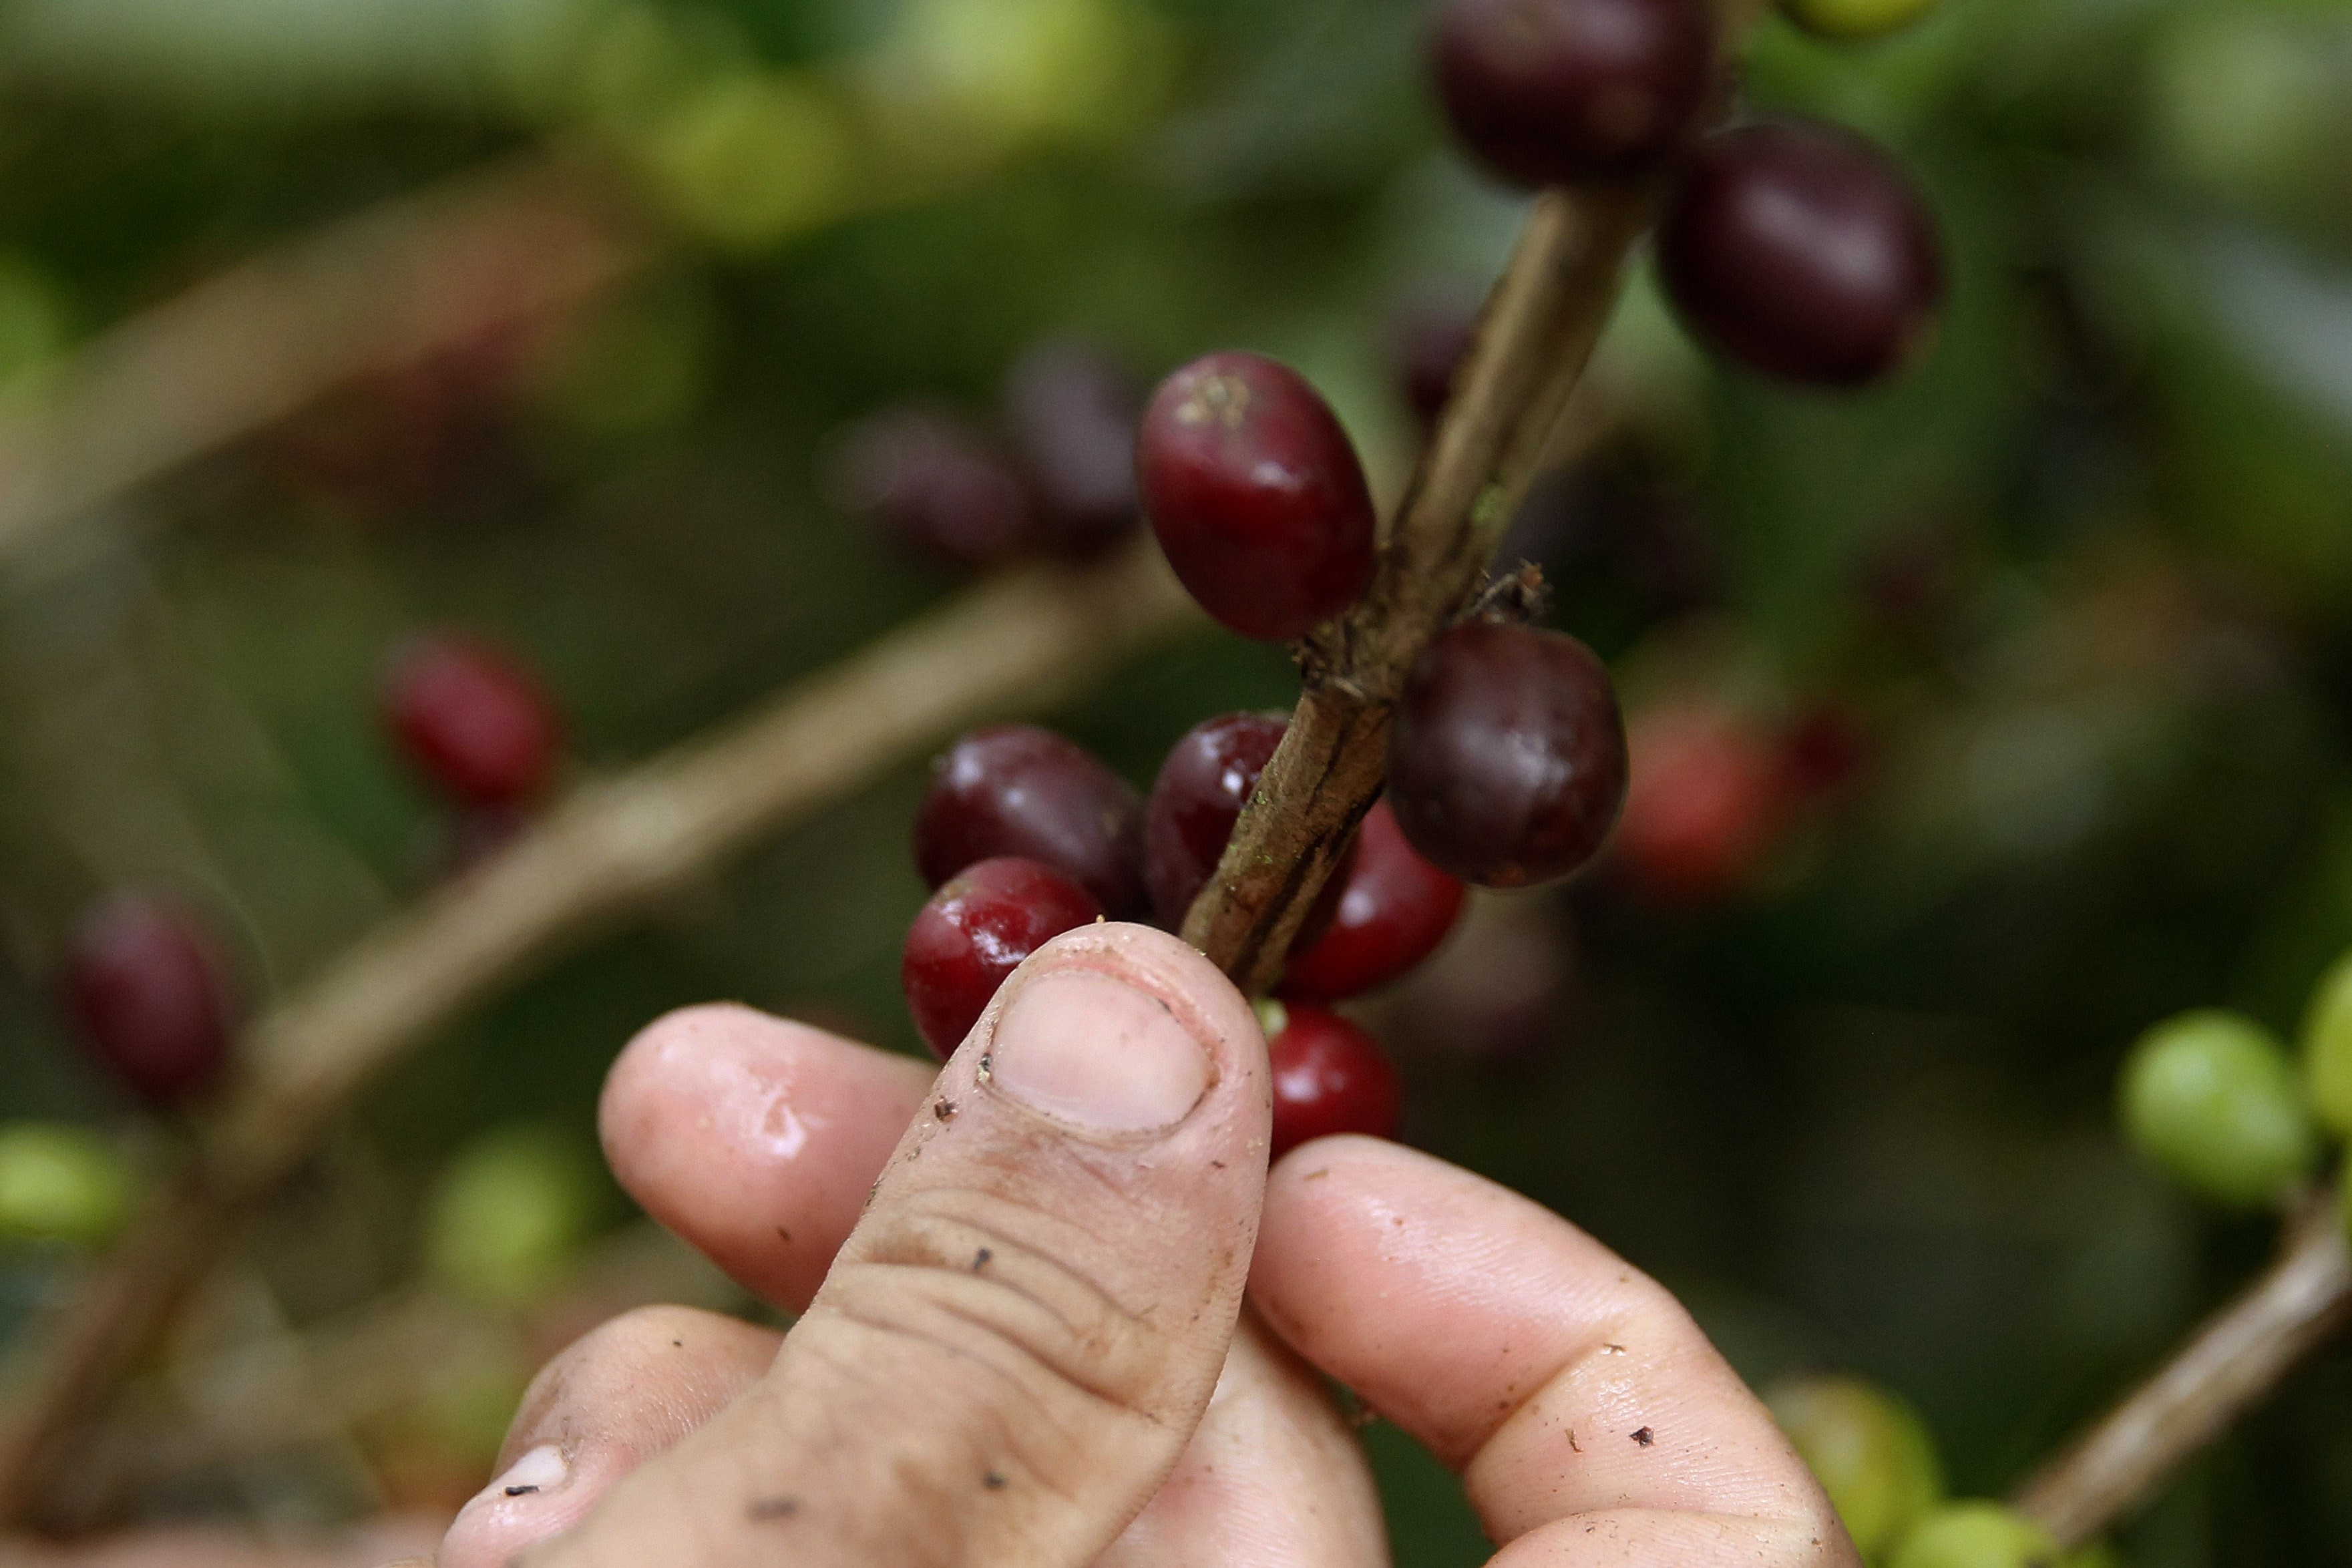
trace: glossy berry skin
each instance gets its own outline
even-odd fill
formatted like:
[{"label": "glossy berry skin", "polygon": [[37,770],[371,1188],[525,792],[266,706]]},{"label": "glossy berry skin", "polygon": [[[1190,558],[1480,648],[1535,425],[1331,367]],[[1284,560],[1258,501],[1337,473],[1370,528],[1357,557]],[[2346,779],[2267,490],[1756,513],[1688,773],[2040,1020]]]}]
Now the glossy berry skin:
[{"label": "glossy berry skin", "polygon": [[2305,1176],[2320,1157],[2319,1141],[2301,1100],[2294,1074],[2279,1045],[2259,1024],[2238,1014],[2209,1009],[2183,1014],[2151,1028],[2135,1047],[2123,1069],[2120,1109],[2126,1135],[2145,1158],[2195,1194],[2225,1206],[2252,1208],[2276,1200]]},{"label": "glossy berry skin", "polygon": [[159,1107],[179,1104],[206,1089],[219,1078],[228,1060],[230,1043],[229,994],[224,967],[208,937],[186,912],[168,903],[135,895],[122,895],[99,905],[75,933],[66,968],[70,1006],[91,1053],[142,1101]]},{"label": "glossy berry skin", "polygon": [[1612,842],[1612,854],[1627,867],[1642,892],[1663,902],[1696,903],[1721,898],[1748,879],[1788,825],[1798,784],[1785,748],[1737,716],[1712,705],[1696,703],[1661,709],[1641,715],[1630,728],[1631,780],[1623,811]]},{"label": "glossy berry skin", "polygon": [[1765,1400],[1777,1423],[1823,1487],[1840,1518],[1866,1561],[1876,1562],[1945,1498],[1942,1468],[1925,1424],[1907,1403],[1885,1390],[1857,1378],[1834,1374],[1795,1378],[1766,1391]]},{"label": "glossy berry skin", "polygon": [[917,813],[914,838],[918,868],[933,889],[982,858],[1013,856],[1040,861],[1080,883],[1112,919],[1137,919],[1150,907],[1142,879],[1142,804],[1135,790],[1084,748],[1049,731],[1028,725],[1003,725],[964,735],[933,763],[932,779]]},{"label": "glossy berry skin", "polygon": [[1853,40],[1879,37],[1911,25],[1935,7],[1938,0],[1781,0],[1781,11],[1801,27],[1824,37]]},{"label": "glossy berry skin", "polygon": [[1888,1561],[1890,1568],[2059,1568],[2063,1557],[2053,1538],[2039,1525],[2014,1510],[1987,1500],[1950,1503],[1927,1515],[1906,1534]]},{"label": "glossy berry skin", "polygon": [[1141,405],[1140,393],[1121,365],[1100,348],[1077,339],[1055,339],[1035,346],[1016,362],[1003,387],[1002,420],[1016,461],[1028,482],[1041,544],[1058,554],[1085,557],[1127,536],[1141,519],[1135,465],[1136,431]]},{"label": "glossy berry skin", "polygon": [[849,428],[841,437],[827,479],[832,499],[843,510],[865,518],[900,547],[943,565],[969,570],[1000,563],[1031,546],[1037,531],[1019,474],[982,435],[951,413],[911,404],[877,414]]},{"label": "glossy berry skin", "polygon": [[2338,1138],[2352,1137],[2352,954],[2347,954],[2327,970],[2314,992],[2302,1026],[2301,1046],[2305,1096],[2315,1117],[2329,1133]]},{"label": "glossy berry skin", "polygon": [[[1215,870],[1239,816],[1286,729],[1286,718],[1241,711],[1206,720],[1181,737],[1166,758],[1146,801],[1144,819],[1145,879],[1153,912],[1165,928],[1179,931],[1192,902]],[[1331,920],[1342,895],[1349,864],[1344,861],[1303,923],[1297,943],[1302,947],[1318,936]]]},{"label": "glossy berry skin", "polygon": [[1400,1122],[1402,1095],[1397,1073],[1376,1040],[1359,1026],[1322,1007],[1306,1004],[1270,1003],[1260,1007],[1269,1030],[1268,1054],[1272,1092],[1271,1158],[1278,1159],[1289,1150],[1314,1138],[1349,1132],[1392,1139]]},{"label": "glossy berry skin", "polygon": [[1742,126],[1708,138],[1696,153],[1662,218],[1657,236],[1657,265],[1670,299],[1686,324],[1720,351],[1766,374],[1823,387],[1854,387],[1883,377],[1916,360],[1929,341],[1946,288],[1940,246],[1934,223],[1916,187],[1885,153],[1851,132],[1814,121],[1780,121]]},{"label": "glossy berry skin", "polygon": [[945,1061],[971,1031],[1005,978],[1027,957],[1052,938],[1101,918],[1102,909],[1077,882],[1036,861],[1007,857],[986,859],[968,867],[937,891],[914,920],[902,954],[902,984],[917,1029],[930,1050]]},{"label": "glossy berry skin", "polygon": [[1640,171],[1682,142],[1705,98],[1714,68],[1715,36],[1710,7],[1702,0],[1447,0],[1437,12],[1429,48],[1436,86],[1454,130],[1474,154],[1504,178],[1530,188],[1620,176]]},{"label": "glossy berry skin", "polygon": [[1584,644],[1559,633],[1524,626],[1470,623],[1452,628],[1430,643],[1406,679],[1391,732],[1389,798],[1406,839],[1435,867],[1473,884],[1502,888],[1528,886],[1567,876],[1589,860],[1608,835],[1625,795],[1627,767],[1623,725],[1609,672]]},{"label": "glossy berry skin", "polygon": [[1362,993],[1406,973],[1435,951],[1456,924],[1467,894],[1463,883],[1423,860],[1405,839],[1386,800],[1375,803],[1358,831],[1352,865],[1328,929],[1289,958],[1282,986],[1283,995],[1309,1001],[1339,999]]},{"label": "glossy berry skin", "polygon": [[426,783],[465,806],[490,810],[520,806],[541,797],[552,779],[561,740],[561,723],[551,699],[531,672],[500,649],[466,636],[441,634],[415,638],[395,648],[387,662],[380,693],[384,722],[398,749]]},{"label": "glossy berry skin", "polygon": [[1273,642],[1295,638],[1354,605],[1370,584],[1374,571],[1375,519],[1365,475],[1345,432],[1322,398],[1295,371],[1254,353],[1231,352],[1210,354],[1180,369],[1162,383],[1146,409],[1138,438],[1138,472],[1145,510],[1165,554],[1184,586],[1213,617],[1243,636]]}]

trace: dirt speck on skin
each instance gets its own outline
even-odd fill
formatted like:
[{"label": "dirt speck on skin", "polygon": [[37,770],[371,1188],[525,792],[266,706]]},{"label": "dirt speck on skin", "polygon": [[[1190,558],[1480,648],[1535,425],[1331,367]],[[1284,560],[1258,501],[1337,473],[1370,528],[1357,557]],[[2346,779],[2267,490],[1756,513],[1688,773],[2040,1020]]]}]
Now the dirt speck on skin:
[{"label": "dirt speck on skin", "polygon": [[505,1496],[510,1498],[536,1494],[541,1489],[538,1485],[525,1485],[509,1486],[503,1489]]},{"label": "dirt speck on skin", "polygon": [[748,1518],[756,1522],[771,1521],[792,1517],[800,1510],[800,1500],[793,1496],[781,1496],[771,1498],[754,1500],[748,1507]]},{"label": "dirt speck on skin", "polygon": [[672,1342],[673,1348],[683,1348],[683,1342],[682,1338],[673,1338]]},{"label": "dirt speck on skin", "polygon": [[988,1490],[1003,1490],[1008,1484],[1006,1478],[999,1473],[992,1470],[984,1473],[982,1484]]},{"label": "dirt speck on skin", "polygon": [[1621,1344],[1611,1342],[1605,1342],[1601,1348],[1604,1353],[1612,1354],[1622,1354],[1626,1353],[1625,1347]]},{"label": "dirt speck on skin", "polygon": [[1567,1431],[1568,1441],[1572,1451],[1580,1454],[1581,1449],[1573,1428],[1570,1427]]},{"label": "dirt speck on skin", "polygon": [[981,1272],[992,1258],[992,1253],[989,1248],[982,1247],[977,1249],[971,1266],[971,1271],[975,1273]]},{"label": "dirt speck on skin", "polygon": [[1643,1426],[1632,1433],[1632,1439],[1638,1445],[1644,1447],[1652,1446],[1655,1440],[1653,1429],[1648,1426]]},{"label": "dirt speck on skin", "polygon": [[1312,1181],[1325,1178],[1328,1176],[1330,1173],[1329,1168],[1320,1168],[1303,1176],[1301,1181]]},{"label": "dirt speck on skin", "polygon": [[793,1240],[792,1235],[787,1227],[779,1225],[773,1227],[777,1237],[787,1245],[792,1244]]},{"label": "dirt speck on skin", "polygon": [[992,1054],[983,1053],[978,1062],[975,1076],[977,1083],[987,1084],[992,1077]]},{"label": "dirt speck on skin", "polygon": [[958,1109],[957,1101],[941,1096],[935,1103],[932,1109],[936,1118],[942,1122],[950,1121],[957,1114]]}]

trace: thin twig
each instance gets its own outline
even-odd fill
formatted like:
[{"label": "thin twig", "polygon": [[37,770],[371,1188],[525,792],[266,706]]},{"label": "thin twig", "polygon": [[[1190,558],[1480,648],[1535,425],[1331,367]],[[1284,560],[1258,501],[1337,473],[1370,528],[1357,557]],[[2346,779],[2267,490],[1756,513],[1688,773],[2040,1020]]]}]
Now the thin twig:
[{"label": "thin twig", "polygon": [[2176,1469],[2263,1401],[2310,1352],[2352,1324],[2352,1253],[2341,1208],[2329,1193],[2305,1203],[2278,1259],[2245,1290],[2206,1321],[2160,1369],[2019,1488],[2013,1501],[2070,1548],[2095,1539],[2144,1504]]},{"label": "thin twig", "polygon": [[62,1310],[37,1374],[0,1426],[0,1524],[26,1521],[117,1382],[159,1333],[242,1207],[299,1167],[344,1107],[387,1068],[490,992],[860,784],[973,722],[1051,706],[1087,688],[1139,652],[1197,623],[1197,615],[1148,542],[1087,568],[1033,567],[983,584],[827,670],[790,687],[749,717],[611,780],[582,787],[504,854],[380,929],[257,1022],[244,1042],[242,1079],[203,1137],[206,1155],[163,1194],[86,1290]]},{"label": "thin twig", "polygon": [[383,205],[257,258],[115,327],[76,353],[37,402],[0,412],[0,560],[17,555],[52,531],[203,455],[268,426],[337,387],[509,326],[548,321],[599,293],[641,266],[655,247],[602,175],[550,153],[532,153]]}]

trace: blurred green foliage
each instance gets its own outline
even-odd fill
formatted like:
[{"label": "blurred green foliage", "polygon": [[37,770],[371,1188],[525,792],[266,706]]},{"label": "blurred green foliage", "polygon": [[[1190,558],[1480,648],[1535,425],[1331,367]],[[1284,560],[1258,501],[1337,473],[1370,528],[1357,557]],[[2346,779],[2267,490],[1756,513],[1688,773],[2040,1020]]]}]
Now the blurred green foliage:
[{"label": "blurred green foliage", "polygon": [[[1410,1137],[1550,1204],[1675,1287],[1751,1378],[1834,1365],[1900,1389],[1936,1433],[1957,1494],[1996,1494],[2252,1271],[2271,1227],[2195,1212],[2130,1159],[2112,1109],[2123,1054],[2148,1024],[2191,1006],[2231,1006],[2284,1033],[2352,933],[2352,15],[2342,0],[1949,0],[1912,30],[1859,46],[1767,24],[1745,77],[1751,103],[1844,119],[1888,142],[1931,192],[1950,247],[1956,293],[1933,356],[1897,386],[1831,400],[1709,366],[1638,280],[1601,356],[1626,428],[1523,538],[1554,570],[1561,621],[1615,659],[1633,706],[1696,695],[1771,715],[1833,708],[1865,737],[1860,781],[1795,826],[1746,891],[1705,908],[1657,906],[1606,871],[1498,916],[1534,945],[1479,934],[1380,1016],[1409,1071]],[[52,996],[58,943],[88,897],[121,880],[168,882],[212,913],[257,1007],[432,879],[449,829],[386,755],[368,704],[376,658],[408,628],[457,622],[524,650],[563,696],[583,777],[679,742],[952,591],[826,507],[826,438],[846,420],[908,395],[985,406],[1012,356],[1045,332],[1090,333],[1149,373],[1229,344],[1288,357],[1328,390],[1391,496],[1412,457],[1385,358],[1402,301],[1474,296],[1501,262],[1518,209],[1448,151],[1417,78],[1418,0],[759,0],[656,5],[575,0],[16,0],[0,10],[0,399],[39,398],[65,353],[227,263],[440,177],[548,141],[593,145],[675,225],[661,262],[514,374],[359,385],[0,566],[0,1116],[120,1124],[126,1113],[74,1053]],[[905,770],[464,1018],[399,1068],[320,1163],[345,1220],[310,1225],[303,1194],[239,1258],[299,1320],[327,1320],[402,1287],[466,1181],[458,1152],[519,1119],[584,1142],[603,1071],[629,1033],[669,1006],[729,995],[912,1048],[896,992],[897,943],[921,895],[903,839],[919,774]],[[2122,1540],[2137,1568],[2352,1563],[2352,1356],[2336,1350],[2197,1465]],[[1287,704],[1295,680],[1281,653],[1205,637],[1150,658],[1054,721],[1144,781],[1171,738],[1207,711]],[[1378,1427],[1369,1436],[1405,1563],[1475,1563],[1484,1543],[1427,1457]],[[1473,944],[1541,979],[1546,1006],[1503,1027]],[[54,1281],[52,1254],[0,1260],[0,1323]]]}]

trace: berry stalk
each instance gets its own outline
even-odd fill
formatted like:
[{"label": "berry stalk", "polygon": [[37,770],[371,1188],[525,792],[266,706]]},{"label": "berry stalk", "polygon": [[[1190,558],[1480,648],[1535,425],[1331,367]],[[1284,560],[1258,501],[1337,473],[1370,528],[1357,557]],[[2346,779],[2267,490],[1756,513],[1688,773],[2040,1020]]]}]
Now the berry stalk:
[{"label": "berry stalk", "polygon": [[[1457,383],[1382,545],[1372,587],[1349,612],[1313,631],[1300,644],[1304,689],[1286,732],[1242,815],[1217,870],[1190,908],[1181,934],[1254,994],[1274,984],[1291,942],[1384,783],[1391,718],[1406,673],[1427,644],[1469,609],[1501,537],[1552,438],[1616,301],[1628,255],[1654,220],[1664,195],[1664,175],[1550,191],[1537,198],[1509,265],[1491,293]],[[1765,6],[1757,0],[1725,0],[1721,53],[1733,56]]]},{"label": "berry stalk", "polygon": [[2158,1370],[2017,1489],[2014,1503],[2069,1549],[2093,1540],[2147,1500],[2179,1467],[2261,1403],[2314,1351],[2352,1324],[2352,1255],[2343,1213],[2332,1192],[2306,1194],[2288,1228],[2286,1246],[2271,1268],[2200,1326]]}]

